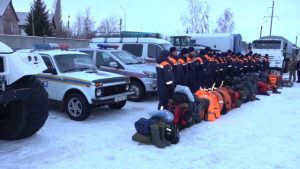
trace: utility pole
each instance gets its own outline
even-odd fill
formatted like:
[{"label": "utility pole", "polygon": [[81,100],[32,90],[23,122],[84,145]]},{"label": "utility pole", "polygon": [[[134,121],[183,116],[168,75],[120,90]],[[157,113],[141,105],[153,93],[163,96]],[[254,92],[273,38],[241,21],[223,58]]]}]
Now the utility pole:
[{"label": "utility pole", "polygon": [[121,34],[122,30],[121,32],[122,28],[122,19],[120,19],[120,36]]},{"label": "utility pole", "polygon": [[70,15],[68,17],[68,25],[67,38],[69,38],[69,31],[70,33],[69,24]]},{"label": "utility pole", "polygon": [[124,29],[126,32],[126,12],[124,8],[120,5],[121,8],[123,9],[125,17],[124,16],[125,20]]},{"label": "utility pole", "polygon": [[32,18],[32,36],[35,36],[34,21],[34,12],[35,11],[31,10]]},{"label": "utility pole", "polygon": [[273,17],[277,17],[278,21],[279,19],[279,17],[277,16],[272,15],[275,14],[274,13],[274,0],[273,2],[273,6],[272,7],[268,7],[267,10],[270,8],[272,8],[272,14],[271,16],[264,16],[264,18],[267,17],[271,17],[271,21],[270,25],[271,23],[270,28],[270,35],[268,36],[271,36],[272,32],[272,27]]}]

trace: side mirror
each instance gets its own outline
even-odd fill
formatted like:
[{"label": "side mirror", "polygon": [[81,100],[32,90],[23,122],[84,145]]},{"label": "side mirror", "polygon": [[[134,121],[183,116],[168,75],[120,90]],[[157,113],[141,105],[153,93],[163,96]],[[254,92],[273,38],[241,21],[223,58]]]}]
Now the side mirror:
[{"label": "side mirror", "polygon": [[117,63],[115,62],[110,62],[109,65],[110,67],[117,68],[119,67]]},{"label": "side mirror", "polygon": [[251,47],[251,43],[248,44],[248,48],[250,51]]},{"label": "side mirror", "polygon": [[57,72],[55,68],[49,68],[44,71],[42,72],[45,73],[50,73],[56,75],[57,75]]},{"label": "side mirror", "polygon": [[284,48],[285,50],[287,47],[287,43],[285,43]]}]

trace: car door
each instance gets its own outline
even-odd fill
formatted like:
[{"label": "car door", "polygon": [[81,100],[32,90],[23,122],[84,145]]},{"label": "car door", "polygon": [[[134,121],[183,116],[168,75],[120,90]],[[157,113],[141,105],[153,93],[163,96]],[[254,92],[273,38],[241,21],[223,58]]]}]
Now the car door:
[{"label": "car door", "polygon": [[152,64],[156,63],[156,59],[162,51],[161,47],[156,44],[148,44],[147,53],[148,58],[146,59],[145,60],[146,63],[152,63]]},{"label": "car door", "polygon": [[100,66],[100,70],[103,71],[114,73],[121,74],[119,70],[117,69],[120,67],[112,67],[110,66],[110,62],[116,62],[116,63],[118,62],[114,59],[108,54],[104,52],[97,51],[96,55],[95,62],[97,66]]},{"label": "car door", "polygon": [[[43,82],[45,88],[48,93],[49,97],[49,99],[54,99],[54,101],[57,97],[57,91],[56,93],[57,83],[59,81],[61,81],[61,77],[57,75],[55,75],[51,73],[45,73],[43,72],[38,75],[39,80]],[[46,55],[42,55],[42,57],[48,69],[49,68],[55,68],[52,59],[48,56]]]}]

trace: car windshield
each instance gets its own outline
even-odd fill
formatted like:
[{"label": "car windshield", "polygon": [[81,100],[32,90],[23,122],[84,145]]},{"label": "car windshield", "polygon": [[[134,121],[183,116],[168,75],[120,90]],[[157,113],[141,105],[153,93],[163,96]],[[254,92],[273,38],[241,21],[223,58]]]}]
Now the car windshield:
[{"label": "car windshield", "polygon": [[160,45],[164,50],[168,50],[169,51],[172,46],[173,48],[173,45],[171,44],[160,44]]},{"label": "car windshield", "polygon": [[67,72],[76,71],[82,71],[90,69],[94,70],[97,69],[97,68],[93,62],[88,56],[89,55],[72,54],[68,54],[70,55],[56,55],[54,58],[57,64],[58,69],[63,73]]},{"label": "car windshield", "polygon": [[257,49],[281,49],[281,43],[279,42],[275,42],[269,43],[271,42],[266,43],[262,42],[257,42],[254,44],[254,48]]},{"label": "car windshield", "polygon": [[127,65],[132,64],[143,64],[143,62],[142,62],[139,60],[138,60],[136,56],[128,52],[124,51],[117,51],[113,52],[110,52],[115,56],[122,62]]}]

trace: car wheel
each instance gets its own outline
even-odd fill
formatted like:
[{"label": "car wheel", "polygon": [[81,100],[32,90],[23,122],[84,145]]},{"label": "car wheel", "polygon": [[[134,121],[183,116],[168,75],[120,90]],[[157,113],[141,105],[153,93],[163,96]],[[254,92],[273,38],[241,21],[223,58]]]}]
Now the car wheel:
[{"label": "car wheel", "polygon": [[65,108],[69,116],[72,120],[78,121],[82,121],[88,118],[90,114],[91,110],[91,106],[83,95],[78,93],[73,93],[69,95],[65,101]]},{"label": "car wheel", "polygon": [[119,109],[123,108],[126,104],[126,101],[123,101],[109,105],[108,106],[112,109]]},{"label": "car wheel", "polygon": [[143,84],[139,83],[141,82],[136,81],[132,81],[130,85],[130,87],[129,91],[131,92],[135,92],[135,95],[129,96],[128,99],[130,101],[138,102],[143,100],[145,96],[146,91],[145,90]]}]

